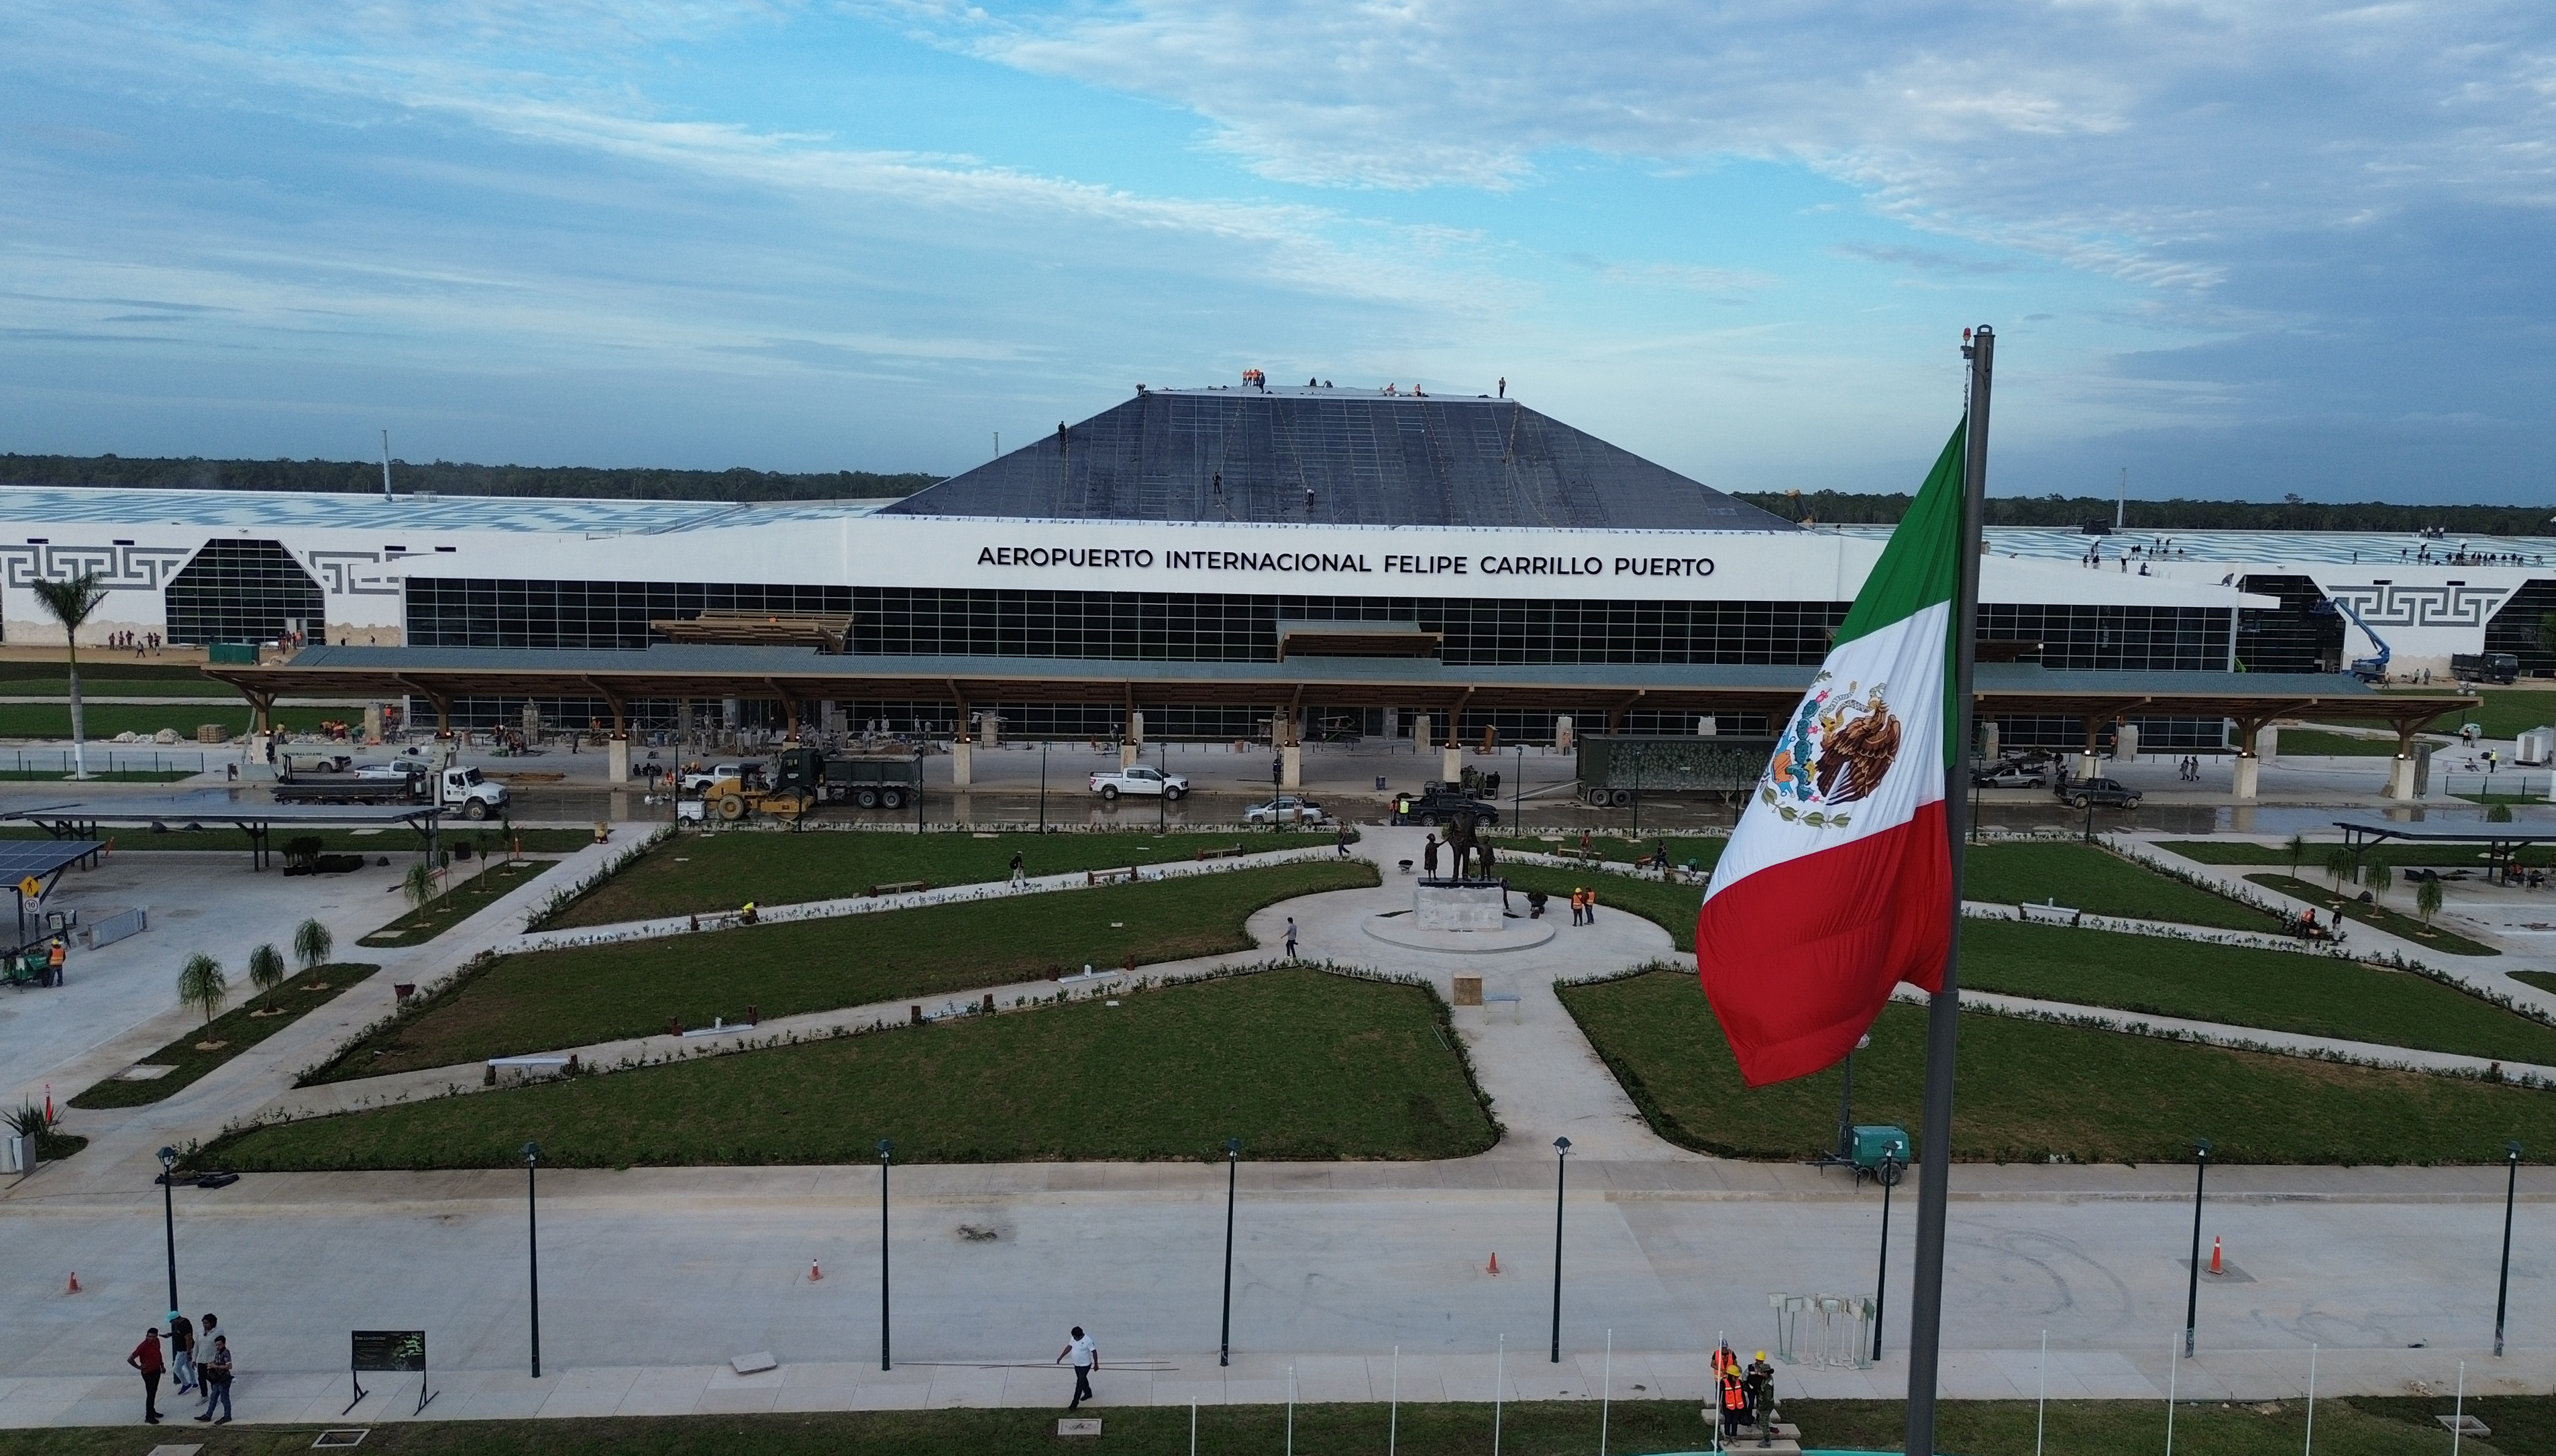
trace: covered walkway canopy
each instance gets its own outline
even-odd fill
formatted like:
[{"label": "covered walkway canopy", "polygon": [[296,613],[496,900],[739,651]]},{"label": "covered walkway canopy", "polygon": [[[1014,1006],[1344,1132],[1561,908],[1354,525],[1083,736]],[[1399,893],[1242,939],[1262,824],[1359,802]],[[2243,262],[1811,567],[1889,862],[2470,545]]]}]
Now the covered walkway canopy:
[{"label": "covered walkway canopy", "polygon": [[93,858],[105,845],[93,840],[53,840],[43,841],[0,842],[0,875],[17,895],[16,937],[10,948],[12,954],[45,937],[41,923],[32,937],[29,932],[28,910],[29,902],[42,900],[70,866]]},{"label": "covered walkway canopy", "polygon": [[430,852],[435,847],[442,811],[441,805],[328,805],[262,802],[226,791],[184,795],[108,797],[0,811],[0,821],[18,820],[37,824],[57,841],[85,842],[89,853],[103,846],[93,842],[101,824],[224,824],[241,829],[250,841],[253,869],[264,869],[271,853],[270,832],[277,824],[292,828],[354,827],[381,828],[405,824],[419,832]]},{"label": "covered walkway canopy", "polygon": [[[1447,715],[1505,708],[1574,711],[1602,703],[1611,721],[1634,709],[1695,713],[1786,713],[1796,704],[1817,668],[1795,665],[1583,664],[1470,666],[1424,656],[1293,656],[1272,663],[843,655],[787,647],[658,645],[640,652],[317,647],[273,666],[220,665],[205,670],[262,705],[285,693],[424,697],[447,728],[452,699],[471,696],[586,697],[610,703],[619,729],[633,700],[759,698],[781,703],[794,730],[804,705],[824,701],[948,702],[964,721],[969,705],[1004,702],[1269,707],[1287,714],[1308,701],[1327,707],[1385,707]],[[1977,677],[1981,716],[2068,716],[2096,726],[2131,716],[2235,719],[2248,753],[2253,729],[2281,717],[2386,724],[2398,734],[2401,753],[2422,725],[2480,701],[2467,692],[2380,692],[2342,674],[2057,670],[2013,663],[1980,665]]]}]

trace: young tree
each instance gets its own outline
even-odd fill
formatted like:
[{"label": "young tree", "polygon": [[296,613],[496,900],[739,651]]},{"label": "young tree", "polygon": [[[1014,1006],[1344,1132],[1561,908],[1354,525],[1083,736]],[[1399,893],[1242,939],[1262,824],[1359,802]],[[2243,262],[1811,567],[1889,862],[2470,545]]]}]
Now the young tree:
[{"label": "young tree", "polygon": [[323,924],[315,918],[307,918],[296,929],[294,937],[294,951],[304,970],[315,969],[327,960],[333,949],[333,936]]},{"label": "young tree", "polygon": [[283,955],[272,944],[261,944],[252,951],[247,961],[249,978],[256,991],[261,994],[272,991],[286,979],[286,964]]},{"label": "young tree", "polygon": [[2306,854],[2308,847],[2303,835],[2295,832],[2283,846],[2288,857],[2293,877],[2297,875],[2301,863]]},{"label": "young tree", "polygon": [[2537,625],[2537,638],[2541,649],[2556,654],[2556,612],[2542,612]]},{"label": "young tree", "polygon": [[2383,900],[2391,886],[2394,878],[2392,869],[2384,860],[2370,865],[2364,877],[2375,900]]},{"label": "young tree", "polygon": [[2350,850],[2341,846],[2337,846],[2330,850],[2326,858],[2325,868],[2330,880],[2338,887],[2352,875],[2355,865],[2354,856]]},{"label": "young tree", "polygon": [[411,866],[402,884],[403,895],[414,910],[423,910],[436,897],[436,873],[433,867],[422,861]]},{"label": "young tree", "polygon": [[209,955],[197,953],[186,960],[179,977],[178,992],[182,1004],[201,1011],[209,1028],[227,997],[228,987],[222,966]]},{"label": "young tree", "polygon": [[2437,877],[2428,877],[2419,885],[2416,896],[2416,906],[2426,927],[2430,926],[2434,917],[2443,907],[2443,894]]},{"label": "young tree", "polygon": [[64,628],[68,668],[68,689],[75,779],[87,780],[84,753],[84,716],[76,653],[76,633],[108,595],[94,571],[84,571],[65,580],[39,579],[29,583],[41,607]]}]

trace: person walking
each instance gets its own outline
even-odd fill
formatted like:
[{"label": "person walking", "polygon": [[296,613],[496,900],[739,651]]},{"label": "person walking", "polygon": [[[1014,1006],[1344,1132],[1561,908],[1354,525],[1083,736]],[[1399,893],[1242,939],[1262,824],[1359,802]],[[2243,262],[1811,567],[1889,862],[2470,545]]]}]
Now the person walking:
[{"label": "person walking", "polygon": [[194,1330],[192,1322],[181,1311],[171,1310],[167,1315],[170,1371],[175,1395],[187,1395],[198,1382],[194,1353]]},{"label": "person walking", "polygon": [[1594,924],[1596,909],[1598,897],[1594,885],[1584,892],[1584,924]]},{"label": "person walking", "polygon": [[156,1395],[165,1368],[159,1329],[148,1328],[141,1342],[128,1355],[127,1364],[142,1376],[145,1383],[146,1404],[145,1423],[161,1423],[162,1417],[156,1406]]},{"label": "person walking", "polygon": [[1010,883],[1014,885],[1022,885],[1026,883],[1025,864],[1023,852],[1016,850],[1010,861]]},{"label": "person walking", "polygon": [[1070,1342],[1056,1359],[1061,1364],[1071,1357],[1075,1374],[1075,1392],[1068,1410],[1077,1409],[1084,1400],[1095,1398],[1088,1379],[1099,1363],[1095,1343],[1088,1337],[1083,1327],[1077,1326],[1072,1329]]},{"label": "person walking", "polygon": [[1288,916],[1284,938],[1284,954],[1289,961],[1298,957],[1298,928],[1294,916]]},{"label": "person walking", "polygon": [[1338,858],[1344,860],[1350,858],[1350,828],[1343,819],[1337,826]]},{"label": "person walking", "polygon": [[[231,1390],[234,1372],[233,1356],[227,1344],[227,1336],[215,1335],[203,1366],[204,1409],[192,1418],[218,1425],[232,1421]],[[217,1418],[212,1416],[217,1403],[222,1413]]]},{"label": "person walking", "polygon": [[[194,1344],[199,1351],[209,1352],[213,1341],[218,1337],[218,1315],[208,1311],[197,1324],[194,1334]],[[197,1394],[205,1408],[209,1409],[212,1395],[199,1379],[196,1386]]]}]

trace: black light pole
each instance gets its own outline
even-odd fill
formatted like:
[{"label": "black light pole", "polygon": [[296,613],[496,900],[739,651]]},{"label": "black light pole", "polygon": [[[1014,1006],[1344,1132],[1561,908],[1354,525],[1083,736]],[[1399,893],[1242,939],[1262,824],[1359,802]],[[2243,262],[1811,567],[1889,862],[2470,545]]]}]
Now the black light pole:
[{"label": "black light pole", "polygon": [[1513,785],[1513,804],[1511,833],[1519,832],[1522,821],[1522,787],[1526,744],[1522,741],[1517,745],[1518,767]]},{"label": "black light pole", "polygon": [[537,1143],[529,1142],[523,1148],[528,1177],[528,1276],[530,1323],[530,1375],[537,1380],[541,1374],[538,1301],[537,1167],[540,1151]]},{"label": "black light pole", "polygon": [[160,1180],[164,1189],[164,1216],[167,1255],[168,1308],[173,1314],[180,1309],[175,1265],[174,1218],[174,1168],[179,1156],[174,1148],[164,1147],[157,1154],[164,1170]]},{"label": "black light pole", "polygon": [[1886,1278],[1889,1223],[1892,1190],[1903,1175],[1903,1167],[1894,1153],[1885,1153],[1876,1174],[1884,1190],[1884,1200],[1881,1223],[1880,1248],[1877,1263],[1872,1360],[1878,1362],[1882,1357],[1883,1323],[1886,1307]]},{"label": "black light pole", "polygon": [[892,1369],[890,1344],[889,1224],[888,1215],[889,1171],[892,1155],[892,1142],[883,1138],[878,1145],[881,1173],[881,1356],[883,1372]]},{"label": "black light pole", "polygon": [[1240,1144],[1238,1139],[1228,1139],[1226,1146],[1228,1157],[1228,1215],[1224,1265],[1223,1305],[1219,1351],[1219,1367],[1229,1365],[1231,1294],[1231,1272],[1235,1224],[1235,1193],[1238,1175],[1238,1156]]},{"label": "black light pole", "polygon": [[1160,779],[1158,796],[1158,833],[1167,829],[1168,803],[1170,799],[1167,755],[1167,743],[1158,739],[1158,772]]},{"label": "black light pole", "polygon": [[2498,1284],[2496,1315],[2494,1329],[2494,1355],[2498,1358],[2504,1354],[2504,1332],[2507,1309],[2508,1276],[2516,1186],[2516,1176],[2523,1147],[2515,1141],[2506,1144],[2507,1172],[2506,1211]]},{"label": "black light pole", "polygon": [[1048,756],[1051,745],[1043,739],[1042,744],[1039,812],[1039,832],[1044,833],[1046,826],[1046,818],[1048,784]]},{"label": "black light pole", "polygon": [[2187,1318],[2184,1334],[2184,1356],[2189,1359],[2194,1355],[2197,1314],[2197,1286],[2199,1268],[2199,1242],[2201,1235],[2204,1190],[2208,1157],[2211,1152],[2211,1142],[2200,1138],[2195,1145],[2196,1179],[2195,1210],[2188,1275]]},{"label": "black light pole", "polygon": [[1562,1285],[1564,1191],[1568,1153],[1572,1145],[1567,1136],[1555,1139],[1557,1158],[1556,1251],[1555,1255],[1550,1363],[1559,1364],[1560,1304]]}]

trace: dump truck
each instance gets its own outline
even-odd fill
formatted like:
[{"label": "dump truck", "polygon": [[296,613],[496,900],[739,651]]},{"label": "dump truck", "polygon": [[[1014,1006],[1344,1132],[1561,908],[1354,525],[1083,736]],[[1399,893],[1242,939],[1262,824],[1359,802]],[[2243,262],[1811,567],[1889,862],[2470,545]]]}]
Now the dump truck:
[{"label": "dump truck", "polygon": [[278,803],[401,804],[439,802],[476,821],[502,811],[510,799],[506,787],[486,781],[476,768],[449,768],[384,777],[364,775],[311,779],[288,776],[278,781],[271,792]]},{"label": "dump truck", "polygon": [[921,759],[911,754],[868,754],[829,755],[818,749],[804,747],[785,750],[777,758],[773,779],[775,789],[805,789],[822,802],[868,808],[896,809],[920,798],[922,787]]},{"label": "dump truck", "polygon": [[1744,794],[1763,774],[1776,746],[1773,738],[1726,736],[1645,736],[1614,734],[1582,734],[1576,738],[1579,797],[1593,806],[1629,806],[1636,792],[1706,791]]}]

